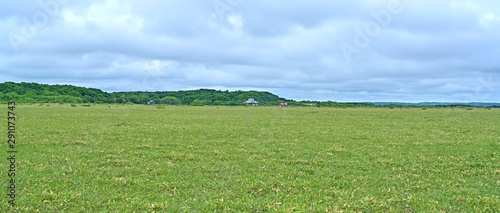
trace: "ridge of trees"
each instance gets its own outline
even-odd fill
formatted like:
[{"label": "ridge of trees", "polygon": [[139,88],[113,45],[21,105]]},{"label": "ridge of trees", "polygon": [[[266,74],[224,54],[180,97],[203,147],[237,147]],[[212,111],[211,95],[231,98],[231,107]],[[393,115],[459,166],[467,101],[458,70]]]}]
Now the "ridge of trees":
[{"label": "ridge of trees", "polygon": [[480,106],[490,108],[499,108],[500,104],[482,104],[476,105],[468,104],[444,103],[440,105],[434,105],[437,103],[431,103],[431,105],[424,105],[404,103],[382,103],[382,104],[354,102],[341,103],[332,101],[297,101],[283,98],[269,92],[263,91],[235,91],[207,89],[172,91],[142,92],[143,91],[129,92],[114,92],[108,93],[96,88],[89,88],[70,85],[53,85],[21,82],[23,83],[5,82],[0,84],[0,103],[4,103],[10,101],[15,101],[19,103],[69,103],[73,104],[84,103],[91,103],[146,104],[150,101],[154,101],[156,104],[201,106],[205,105],[228,106],[246,105],[243,103],[250,98],[252,98],[259,102],[259,105],[277,105],[282,102],[286,102],[291,106],[310,106],[317,107],[321,106],[330,107],[385,107],[389,108],[422,107],[423,109],[431,107],[456,107],[467,108],[476,106]]},{"label": "ridge of trees", "polygon": [[10,82],[0,83],[0,101],[5,102],[12,100],[22,103],[122,103],[145,104],[152,100],[157,104],[180,105],[225,105],[229,106],[244,105],[244,101],[253,98],[258,101],[260,105],[275,105],[281,102],[295,102],[292,100],[287,100],[269,92],[257,91],[225,91],[210,89],[187,90],[183,91],[133,92],[116,92],[108,93],[99,89],[82,87],[70,85],[53,85],[34,83],[25,83],[27,82],[18,83]]}]

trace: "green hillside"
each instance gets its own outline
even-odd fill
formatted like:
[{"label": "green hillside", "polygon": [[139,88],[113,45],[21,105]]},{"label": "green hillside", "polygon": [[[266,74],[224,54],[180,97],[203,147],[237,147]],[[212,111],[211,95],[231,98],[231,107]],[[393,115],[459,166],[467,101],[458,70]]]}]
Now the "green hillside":
[{"label": "green hillside", "polygon": [[51,85],[35,83],[22,83],[6,82],[0,84],[0,100],[3,102],[14,100],[20,103],[122,103],[145,104],[151,100],[158,104],[181,105],[227,105],[232,106],[239,105],[243,105],[246,100],[253,98],[258,101],[260,105],[275,105],[281,102],[287,101],[292,102],[292,100],[287,100],[269,92],[257,91],[224,91],[209,89],[203,89],[183,91],[140,92],[118,92],[108,93],[98,89],[81,87],[69,85]]}]

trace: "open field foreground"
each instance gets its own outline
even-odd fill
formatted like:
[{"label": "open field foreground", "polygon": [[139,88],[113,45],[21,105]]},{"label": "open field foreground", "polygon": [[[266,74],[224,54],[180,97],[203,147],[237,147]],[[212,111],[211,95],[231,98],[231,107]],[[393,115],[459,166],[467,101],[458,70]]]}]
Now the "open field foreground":
[{"label": "open field foreground", "polygon": [[[89,107],[53,104],[49,105],[18,105],[16,109],[18,137],[17,206],[19,212],[270,212],[496,212],[500,210],[500,109],[455,109],[387,108],[243,107],[192,107],[168,106],[159,110],[156,106],[122,105],[93,105]],[[2,183],[7,184],[7,149],[4,143],[1,153]],[[9,209],[6,195],[2,193],[0,207]],[[2,113],[1,120],[6,121],[6,113]]]}]

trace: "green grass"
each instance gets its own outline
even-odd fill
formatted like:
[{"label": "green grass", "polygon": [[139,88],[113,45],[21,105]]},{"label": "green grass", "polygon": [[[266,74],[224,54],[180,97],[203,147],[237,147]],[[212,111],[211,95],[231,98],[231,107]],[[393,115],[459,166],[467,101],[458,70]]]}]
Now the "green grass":
[{"label": "green grass", "polygon": [[[75,107],[53,104],[49,106],[21,105],[16,108],[18,135],[17,207],[19,212],[306,212],[492,212],[500,211],[500,109],[426,109],[347,108],[211,107],[166,107],[123,105],[93,105],[89,107]],[[6,152],[2,151],[1,169],[5,170],[2,181],[6,186],[8,165]],[[8,209],[7,196],[2,195],[0,209]],[[7,120],[3,112],[1,120]],[[7,150],[4,142],[2,150]]]}]

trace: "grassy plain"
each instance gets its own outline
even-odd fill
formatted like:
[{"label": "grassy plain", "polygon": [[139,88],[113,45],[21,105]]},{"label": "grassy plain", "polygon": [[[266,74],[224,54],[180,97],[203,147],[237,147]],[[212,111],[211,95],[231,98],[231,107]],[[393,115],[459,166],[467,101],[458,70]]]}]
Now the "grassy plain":
[{"label": "grassy plain", "polygon": [[[53,104],[49,106],[21,105],[16,108],[18,135],[17,208],[19,212],[266,212],[492,212],[500,211],[500,109],[398,109],[379,108],[233,107],[188,107],[174,106],[158,109],[154,106],[118,105],[95,105],[88,107]],[[1,168],[7,173],[6,151],[1,151]],[[0,207],[8,210],[7,197],[2,194]],[[4,174],[1,182],[6,184],[8,177]],[[7,116],[3,112],[1,119],[5,121]],[[7,150],[4,143],[2,150]]]}]

